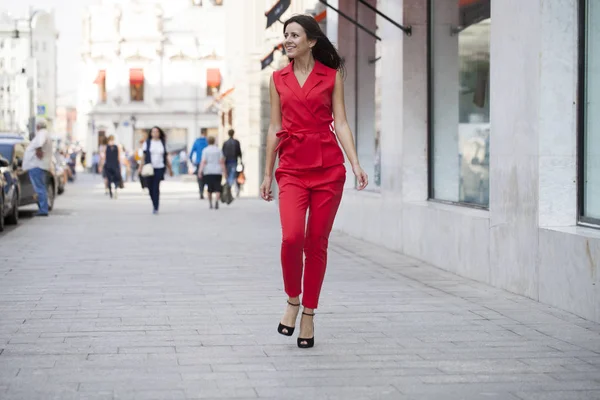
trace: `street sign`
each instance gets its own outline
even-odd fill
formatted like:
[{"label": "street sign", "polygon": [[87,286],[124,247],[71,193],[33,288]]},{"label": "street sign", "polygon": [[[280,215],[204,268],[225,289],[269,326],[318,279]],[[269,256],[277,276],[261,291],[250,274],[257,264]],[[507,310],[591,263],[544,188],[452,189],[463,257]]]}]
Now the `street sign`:
[{"label": "street sign", "polygon": [[46,112],[47,112],[45,103],[40,105],[37,105],[37,115],[40,116],[46,116]]}]

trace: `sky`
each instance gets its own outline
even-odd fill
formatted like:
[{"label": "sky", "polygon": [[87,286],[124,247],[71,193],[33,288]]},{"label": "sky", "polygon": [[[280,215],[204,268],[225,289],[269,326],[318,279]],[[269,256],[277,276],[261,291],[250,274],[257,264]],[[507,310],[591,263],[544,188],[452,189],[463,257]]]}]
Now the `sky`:
[{"label": "sky", "polygon": [[58,74],[57,81],[59,97],[71,94],[74,100],[75,98],[78,80],[78,70],[80,58],[82,23],[83,12],[87,6],[99,2],[96,0],[0,0],[0,9],[7,11],[17,17],[21,17],[26,16],[29,8],[38,9],[43,9],[49,11],[54,8],[55,14],[55,23],[59,33],[59,38],[57,43],[58,61]]}]

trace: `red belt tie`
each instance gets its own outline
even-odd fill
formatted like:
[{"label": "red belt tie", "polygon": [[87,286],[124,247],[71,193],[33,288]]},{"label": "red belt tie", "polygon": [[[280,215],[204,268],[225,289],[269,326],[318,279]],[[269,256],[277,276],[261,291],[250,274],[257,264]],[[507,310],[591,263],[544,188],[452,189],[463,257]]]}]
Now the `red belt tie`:
[{"label": "red belt tie", "polygon": [[286,141],[291,139],[295,139],[299,141],[300,142],[304,140],[304,133],[294,132],[290,132],[287,130],[283,129],[276,133],[276,137],[280,138],[281,139],[275,150],[276,153],[284,143]]}]

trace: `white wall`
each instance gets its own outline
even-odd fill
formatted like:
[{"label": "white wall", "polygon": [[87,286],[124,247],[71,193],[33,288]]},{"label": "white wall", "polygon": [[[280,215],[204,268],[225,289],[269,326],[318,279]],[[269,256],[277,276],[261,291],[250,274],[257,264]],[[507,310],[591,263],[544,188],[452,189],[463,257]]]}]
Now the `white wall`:
[{"label": "white wall", "polygon": [[[600,321],[600,231],[577,226],[576,154],[577,60],[577,1],[547,2],[508,0],[492,1],[491,34],[491,148],[490,211],[436,203],[427,201],[427,21],[426,2],[419,0],[381,0],[380,9],[393,19],[414,27],[411,38],[386,22],[382,27],[382,193],[359,193],[351,189],[346,190],[335,228],[361,238],[381,244],[455,273],[559,307],[594,321]],[[340,43],[340,48],[350,48],[349,44]]]}]

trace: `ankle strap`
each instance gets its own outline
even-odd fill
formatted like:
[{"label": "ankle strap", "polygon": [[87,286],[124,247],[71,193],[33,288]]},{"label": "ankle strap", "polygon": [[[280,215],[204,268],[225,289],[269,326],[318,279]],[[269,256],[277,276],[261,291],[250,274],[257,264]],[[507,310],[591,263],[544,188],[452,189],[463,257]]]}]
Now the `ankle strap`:
[{"label": "ankle strap", "polygon": [[295,304],[291,303],[288,299],[287,303],[292,306],[297,307],[301,306],[299,305],[301,304]]},{"label": "ankle strap", "polygon": [[310,313],[302,312],[303,315],[312,316],[314,317],[315,315],[315,313],[310,314],[312,313]]}]

